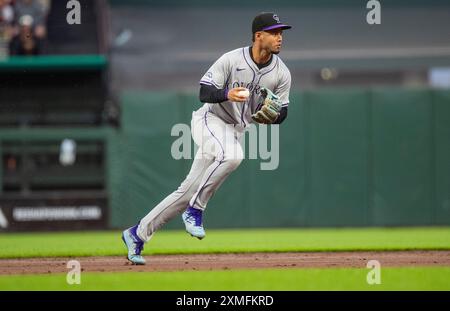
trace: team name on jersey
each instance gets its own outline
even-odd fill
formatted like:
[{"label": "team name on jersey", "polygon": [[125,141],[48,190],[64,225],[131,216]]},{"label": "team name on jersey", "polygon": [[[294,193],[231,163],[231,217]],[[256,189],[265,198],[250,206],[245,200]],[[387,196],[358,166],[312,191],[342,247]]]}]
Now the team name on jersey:
[{"label": "team name on jersey", "polygon": [[251,94],[255,94],[259,95],[261,87],[261,85],[255,84],[251,82],[248,82],[237,81],[228,83],[226,87],[229,89],[239,87],[243,87],[247,88],[250,92]]}]

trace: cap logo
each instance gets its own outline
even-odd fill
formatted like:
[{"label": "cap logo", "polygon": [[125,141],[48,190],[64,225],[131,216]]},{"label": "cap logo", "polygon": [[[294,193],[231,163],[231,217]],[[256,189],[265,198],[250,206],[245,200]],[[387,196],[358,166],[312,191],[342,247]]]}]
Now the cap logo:
[{"label": "cap logo", "polygon": [[274,13],[273,18],[277,23],[280,23],[280,20],[277,14],[275,14]]}]

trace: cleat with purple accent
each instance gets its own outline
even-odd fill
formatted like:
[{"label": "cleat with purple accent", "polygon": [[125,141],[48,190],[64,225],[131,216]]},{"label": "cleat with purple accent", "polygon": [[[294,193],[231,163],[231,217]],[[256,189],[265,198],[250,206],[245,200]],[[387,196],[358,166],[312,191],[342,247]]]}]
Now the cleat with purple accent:
[{"label": "cleat with purple accent", "polygon": [[144,246],[144,242],[138,237],[136,232],[138,225],[137,225],[123,231],[122,235],[122,239],[127,247],[128,251],[127,259],[133,264],[138,265],[145,265],[146,261],[141,255]]},{"label": "cleat with purple accent", "polygon": [[182,218],[186,228],[186,231],[192,236],[197,238],[201,240],[206,236],[205,231],[203,227],[202,220],[202,211],[198,209],[196,209],[190,206],[188,206],[188,207],[184,213],[182,214]]}]

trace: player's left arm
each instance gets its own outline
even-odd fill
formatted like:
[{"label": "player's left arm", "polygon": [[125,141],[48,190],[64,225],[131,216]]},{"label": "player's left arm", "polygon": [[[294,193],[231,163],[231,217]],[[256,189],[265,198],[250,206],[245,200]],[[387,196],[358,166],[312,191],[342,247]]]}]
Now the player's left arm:
[{"label": "player's left arm", "polygon": [[282,107],[280,111],[280,113],[277,119],[278,120],[275,120],[273,124],[281,124],[287,117],[288,111],[288,107],[286,106],[287,107]]},{"label": "player's left arm", "polygon": [[279,98],[280,103],[281,101],[281,107],[280,114],[277,119],[273,124],[280,124],[287,118],[289,101],[289,96],[291,84],[291,76],[290,72],[287,70],[281,75],[280,80],[280,82],[278,86],[274,91],[274,95],[275,93]]}]

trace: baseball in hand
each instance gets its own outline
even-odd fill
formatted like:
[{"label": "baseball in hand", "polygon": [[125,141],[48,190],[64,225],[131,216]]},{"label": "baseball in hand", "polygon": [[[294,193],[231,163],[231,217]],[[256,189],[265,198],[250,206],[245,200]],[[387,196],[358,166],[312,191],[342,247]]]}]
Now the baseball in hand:
[{"label": "baseball in hand", "polygon": [[237,93],[238,96],[248,98],[250,95],[250,93],[248,89],[243,90],[238,92]]}]

